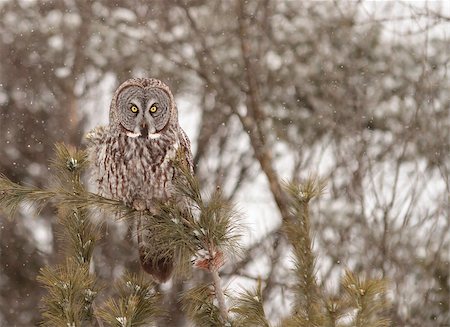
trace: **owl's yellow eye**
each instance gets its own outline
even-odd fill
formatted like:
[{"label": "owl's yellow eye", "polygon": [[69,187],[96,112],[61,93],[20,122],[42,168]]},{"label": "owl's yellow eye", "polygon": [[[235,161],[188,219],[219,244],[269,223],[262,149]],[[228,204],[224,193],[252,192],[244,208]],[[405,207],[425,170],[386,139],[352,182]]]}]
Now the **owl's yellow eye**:
[{"label": "owl's yellow eye", "polygon": [[155,113],[158,109],[156,105],[154,105],[150,108],[150,112],[152,113]]},{"label": "owl's yellow eye", "polygon": [[138,106],[132,105],[130,108],[131,112],[136,113],[140,110],[136,107]]}]

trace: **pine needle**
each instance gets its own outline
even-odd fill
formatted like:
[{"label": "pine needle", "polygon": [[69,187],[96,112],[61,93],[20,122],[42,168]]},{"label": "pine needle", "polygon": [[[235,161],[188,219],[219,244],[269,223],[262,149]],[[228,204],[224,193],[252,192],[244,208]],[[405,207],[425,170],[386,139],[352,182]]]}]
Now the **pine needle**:
[{"label": "pine needle", "polygon": [[195,177],[186,169],[182,169],[182,175],[176,181],[176,189],[177,195],[174,200],[159,204],[157,215],[143,214],[142,232],[151,235],[153,250],[149,250],[147,256],[154,258],[163,259],[169,257],[174,257],[176,264],[175,276],[183,277],[189,274],[193,262],[199,267],[209,270],[218,269],[223,264],[224,258],[232,258],[241,254],[242,250],[239,244],[242,229],[239,216],[233,205],[223,197],[219,189],[206,199],[201,194],[199,184]]},{"label": "pine needle", "polygon": [[97,209],[106,211],[110,213],[115,217],[126,219],[135,218],[136,212],[122,202],[106,198],[86,191],[81,181],[81,177],[83,170],[87,165],[87,158],[85,152],[67,148],[64,144],[57,144],[55,148],[56,158],[52,160],[52,166],[55,173],[53,185],[43,189],[31,186],[23,186],[13,182],[0,173],[0,208],[10,217],[14,217],[20,204],[36,205],[38,213],[48,202],[68,208],[76,207],[81,210],[90,209]]},{"label": "pine needle", "polygon": [[217,327],[226,326],[222,321],[218,307],[213,302],[215,298],[214,295],[214,288],[212,284],[203,284],[192,288],[184,293],[181,298],[182,309],[193,322],[199,327]]},{"label": "pine needle", "polygon": [[26,186],[22,186],[13,182],[1,173],[0,175],[0,209],[9,217],[14,218],[20,204],[25,204],[37,207],[37,211],[41,210],[47,202],[52,200],[56,195],[55,191],[51,190],[43,190],[38,188]]},{"label": "pine needle", "polygon": [[98,312],[98,316],[111,326],[118,327],[131,327],[146,326],[155,322],[158,317],[162,315],[163,312],[159,306],[161,299],[160,295],[154,289],[155,285],[153,282],[145,281],[143,277],[138,277],[135,275],[127,273],[118,283],[116,287],[119,294],[119,299],[108,299],[105,304]]},{"label": "pine needle", "polygon": [[290,196],[298,202],[305,203],[309,203],[312,199],[320,196],[324,191],[326,187],[326,181],[323,179],[311,174],[304,182],[300,184],[294,183],[285,182],[284,185],[285,190],[290,194]]},{"label": "pine needle", "polygon": [[64,208],[60,208],[58,215],[59,217],[59,222],[63,228],[59,236],[66,250],[66,253],[76,260],[79,264],[89,264],[91,260],[96,243],[100,238],[99,225],[94,223],[90,218],[90,216],[86,210],[80,210],[75,207],[73,208]]},{"label": "pine needle", "polygon": [[249,327],[253,326],[258,327],[269,327],[270,325],[265,316],[262,296],[261,283],[258,283],[257,288],[253,291],[245,291],[240,294],[233,302],[233,307],[229,310],[237,315],[233,322],[233,326],[240,327]]},{"label": "pine needle", "polygon": [[329,296],[325,300],[326,317],[325,322],[325,326],[330,327],[335,327],[342,325],[338,322],[345,316],[346,310],[345,301],[339,297],[335,296]]},{"label": "pine needle", "polygon": [[286,184],[285,187],[290,196],[291,211],[293,219],[285,221],[284,230],[293,248],[294,261],[295,265],[294,271],[297,279],[295,290],[296,298],[296,303],[295,307],[296,315],[292,318],[298,323],[304,320],[308,321],[311,326],[320,326],[323,322],[325,318],[322,311],[322,300],[317,283],[316,276],[316,258],[313,252],[313,241],[309,213],[309,201],[323,192],[324,186],[324,182],[314,176],[300,185],[290,184]]},{"label": "pine needle", "polygon": [[47,289],[48,293],[42,300],[43,306],[42,308],[44,320],[43,325],[55,327],[64,326],[82,326],[86,322],[92,320],[92,304],[100,289],[95,284],[94,277],[89,274],[88,264],[80,264],[72,260],[68,259],[65,265],[59,265],[55,267],[47,267],[42,269],[38,281]]},{"label": "pine needle", "polygon": [[62,185],[68,185],[72,187],[72,191],[76,193],[82,190],[83,188],[81,181],[81,175],[88,163],[86,152],[72,147],[68,147],[62,143],[57,143],[55,146],[55,158],[51,160],[51,166],[59,183]]},{"label": "pine needle", "polygon": [[356,309],[356,314],[354,318],[353,325],[356,327],[385,327],[390,326],[390,320],[386,318],[389,305],[385,298],[385,294],[387,290],[387,282],[382,279],[369,279],[361,277],[347,270],[342,280],[342,286],[346,292],[348,302],[352,308]]}]

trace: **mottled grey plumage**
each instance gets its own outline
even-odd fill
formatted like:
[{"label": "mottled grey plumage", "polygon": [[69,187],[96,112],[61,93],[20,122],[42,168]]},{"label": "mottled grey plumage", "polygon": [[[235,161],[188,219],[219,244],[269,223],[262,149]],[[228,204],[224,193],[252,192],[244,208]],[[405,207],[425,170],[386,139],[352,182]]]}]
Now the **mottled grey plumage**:
[{"label": "mottled grey plumage", "polygon": [[[156,79],[136,78],[124,82],[116,91],[113,97],[110,109],[110,119],[109,126],[96,128],[88,136],[89,143],[88,150],[90,159],[94,169],[93,174],[100,195],[110,198],[119,200],[136,209],[154,211],[156,201],[164,201],[170,199],[173,194],[173,181],[178,172],[174,165],[174,159],[181,154],[192,171],[192,157],[189,140],[179,124],[177,109],[173,96],[168,86]],[[173,264],[171,258],[154,262],[151,257],[152,235],[146,235],[142,229],[138,227],[138,238],[140,257],[143,268],[162,282],[169,278],[173,268]]]}]

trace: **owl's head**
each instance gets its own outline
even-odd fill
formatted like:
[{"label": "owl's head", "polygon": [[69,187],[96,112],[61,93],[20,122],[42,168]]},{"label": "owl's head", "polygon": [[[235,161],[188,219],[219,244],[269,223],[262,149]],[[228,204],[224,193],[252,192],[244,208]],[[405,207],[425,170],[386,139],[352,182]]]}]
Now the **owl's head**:
[{"label": "owl's head", "polygon": [[166,130],[171,126],[178,124],[177,115],[177,109],[171,92],[167,85],[157,79],[143,78],[134,78],[127,81],[120,85],[116,91],[111,104],[110,113],[110,126],[116,130],[131,137],[158,138],[162,132]]}]

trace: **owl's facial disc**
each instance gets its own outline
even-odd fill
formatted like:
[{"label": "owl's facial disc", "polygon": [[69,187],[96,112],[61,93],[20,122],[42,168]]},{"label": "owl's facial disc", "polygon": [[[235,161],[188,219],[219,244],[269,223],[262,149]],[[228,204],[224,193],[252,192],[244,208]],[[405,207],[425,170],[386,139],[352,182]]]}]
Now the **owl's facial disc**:
[{"label": "owl's facial disc", "polygon": [[132,138],[141,137],[152,139],[159,138],[160,134],[169,122],[171,112],[169,95],[160,88],[143,88],[136,86],[131,86],[124,89],[119,95],[117,100],[119,112],[118,113],[119,123],[126,135]]}]

